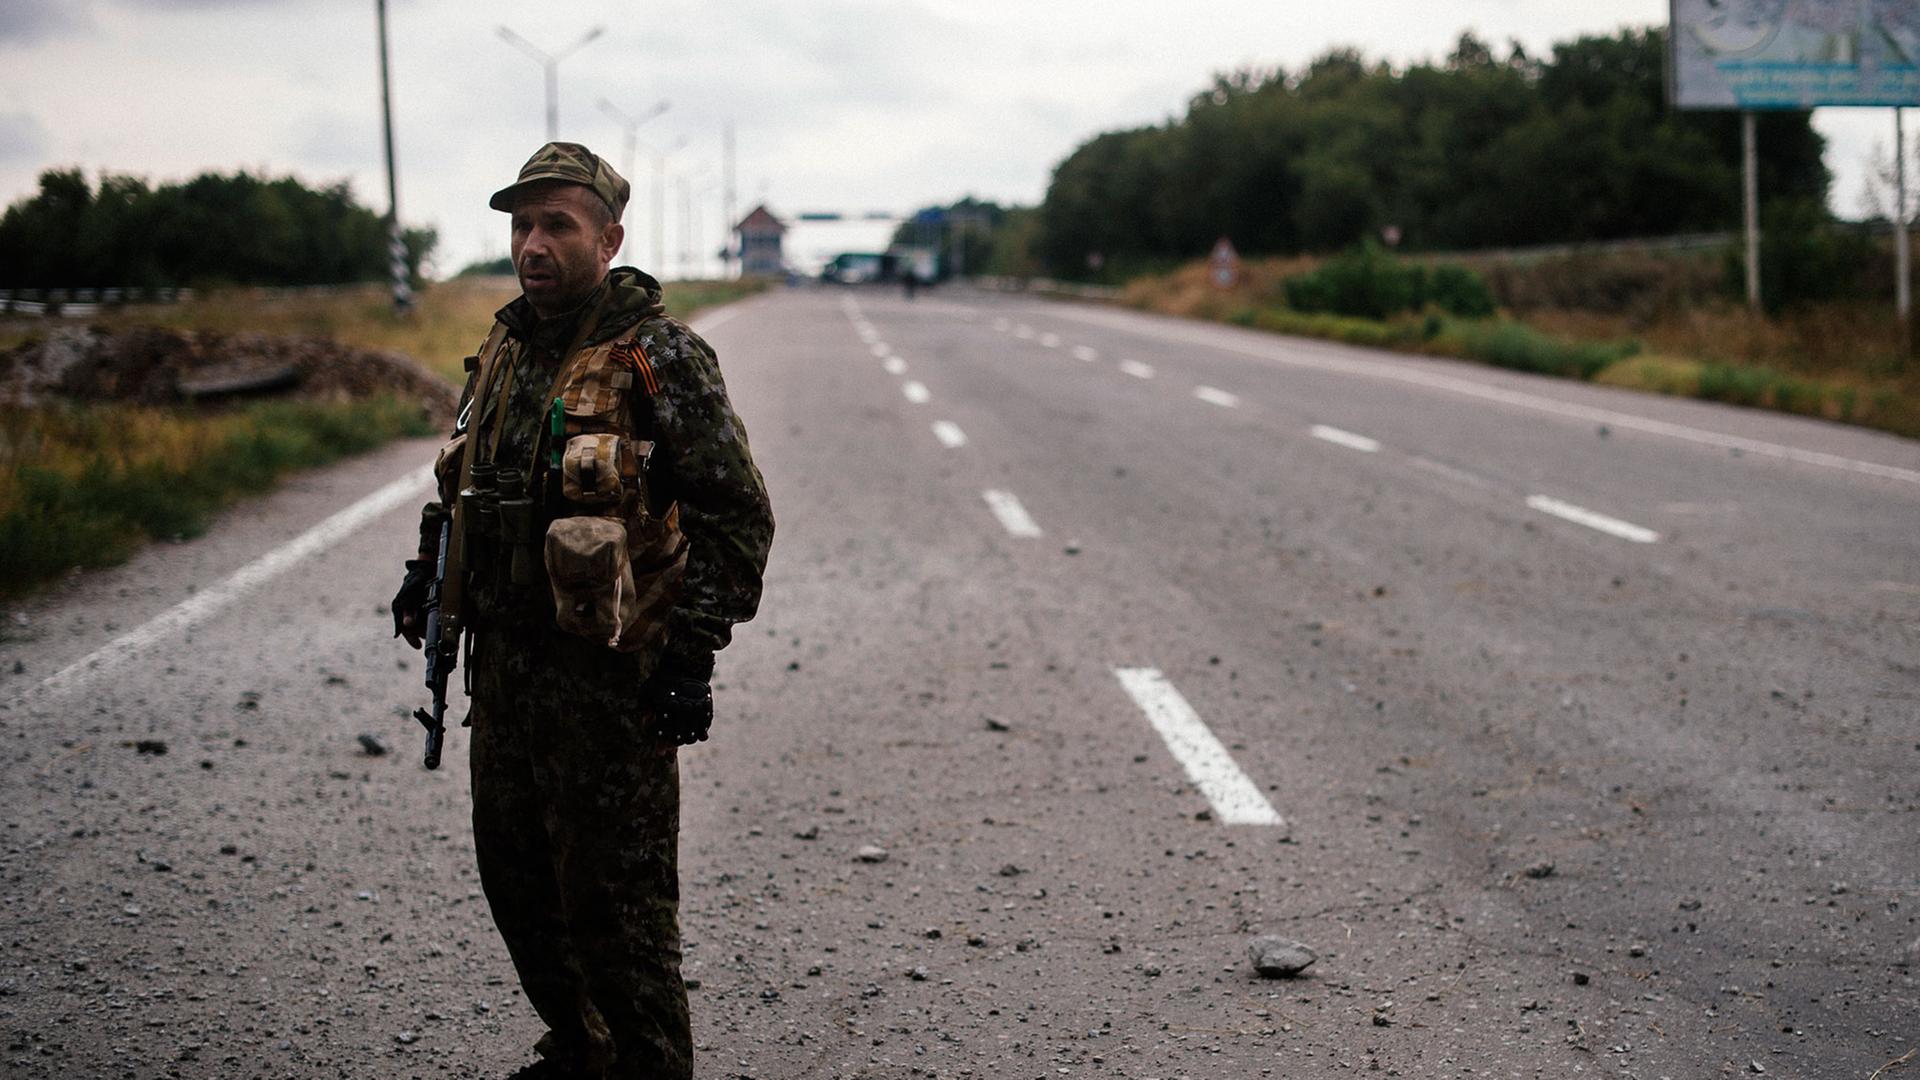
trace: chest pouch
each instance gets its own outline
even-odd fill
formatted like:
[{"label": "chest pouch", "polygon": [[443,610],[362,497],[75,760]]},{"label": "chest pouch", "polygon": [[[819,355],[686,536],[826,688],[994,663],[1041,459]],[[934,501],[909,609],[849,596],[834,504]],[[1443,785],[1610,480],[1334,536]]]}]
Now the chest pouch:
[{"label": "chest pouch", "polygon": [[563,499],[582,507],[606,508],[622,506],[629,498],[643,496],[641,482],[646,461],[653,444],[609,434],[586,434],[568,438],[562,458],[561,475]]},{"label": "chest pouch", "polygon": [[635,356],[645,358],[636,344],[597,348],[572,364],[555,393],[564,407],[566,438],[559,461],[559,494],[569,516],[556,519],[546,532],[544,553],[559,626],[564,630],[602,641],[618,651],[640,651],[664,641],[667,617],[678,598],[687,559],[687,541],[680,528],[677,504],[653,514],[647,494],[647,466],[654,444],[633,437],[626,398],[636,387]]}]

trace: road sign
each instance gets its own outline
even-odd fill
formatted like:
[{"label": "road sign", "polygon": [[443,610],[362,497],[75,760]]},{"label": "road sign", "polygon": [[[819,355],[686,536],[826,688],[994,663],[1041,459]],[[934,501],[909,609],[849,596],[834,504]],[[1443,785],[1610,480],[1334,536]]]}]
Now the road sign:
[{"label": "road sign", "polygon": [[1920,4],[1912,0],[1671,0],[1669,90],[1673,106],[1685,109],[1808,109],[1821,106],[1920,106]]}]

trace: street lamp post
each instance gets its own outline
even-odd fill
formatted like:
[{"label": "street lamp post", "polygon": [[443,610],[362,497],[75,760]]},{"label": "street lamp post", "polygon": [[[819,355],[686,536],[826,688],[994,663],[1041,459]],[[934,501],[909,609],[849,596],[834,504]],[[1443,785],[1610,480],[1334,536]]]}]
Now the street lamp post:
[{"label": "street lamp post", "polygon": [[[643,124],[665,113],[670,107],[670,102],[663,99],[640,117],[630,116],[602,97],[598,103],[599,107],[623,127],[624,137],[622,166],[624,175],[631,183],[635,176],[634,171],[637,142],[637,129]],[[630,237],[623,239],[621,256],[624,260],[631,243]],[[626,223],[623,209],[622,224],[624,229]]]},{"label": "street lamp post", "polygon": [[671,155],[688,145],[688,137],[682,136],[664,150],[655,149],[653,155],[653,261],[652,272],[657,275],[665,273],[665,184],[666,162]]},{"label": "street lamp post", "polygon": [[560,61],[599,37],[604,31],[604,27],[596,26],[572,45],[556,54],[549,54],[502,24],[497,31],[503,39],[519,48],[542,64],[545,73],[547,137],[548,142],[558,140],[557,68]]}]

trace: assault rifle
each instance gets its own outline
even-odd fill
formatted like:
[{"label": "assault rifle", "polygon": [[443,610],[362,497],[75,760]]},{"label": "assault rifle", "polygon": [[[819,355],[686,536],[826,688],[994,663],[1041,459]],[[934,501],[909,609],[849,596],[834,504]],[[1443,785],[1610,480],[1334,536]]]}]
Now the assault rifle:
[{"label": "assault rifle", "polygon": [[444,720],[448,680],[458,661],[459,630],[457,618],[443,618],[443,606],[453,523],[450,518],[441,525],[435,576],[427,596],[424,647],[426,669],[425,684],[431,694],[431,709],[416,709],[413,715],[426,729],[424,765],[427,770],[437,769],[440,763],[445,730]]}]

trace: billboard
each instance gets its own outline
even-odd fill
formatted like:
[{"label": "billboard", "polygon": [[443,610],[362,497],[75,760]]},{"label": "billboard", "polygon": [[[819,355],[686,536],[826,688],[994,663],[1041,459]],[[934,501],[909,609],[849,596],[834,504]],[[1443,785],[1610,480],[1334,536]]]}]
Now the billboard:
[{"label": "billboard", "polygon": [[1670,0],[1669,93],[1673,106],[1685,109],[1805,109],[1821,106],[1920,106],[1920,0]]}]

